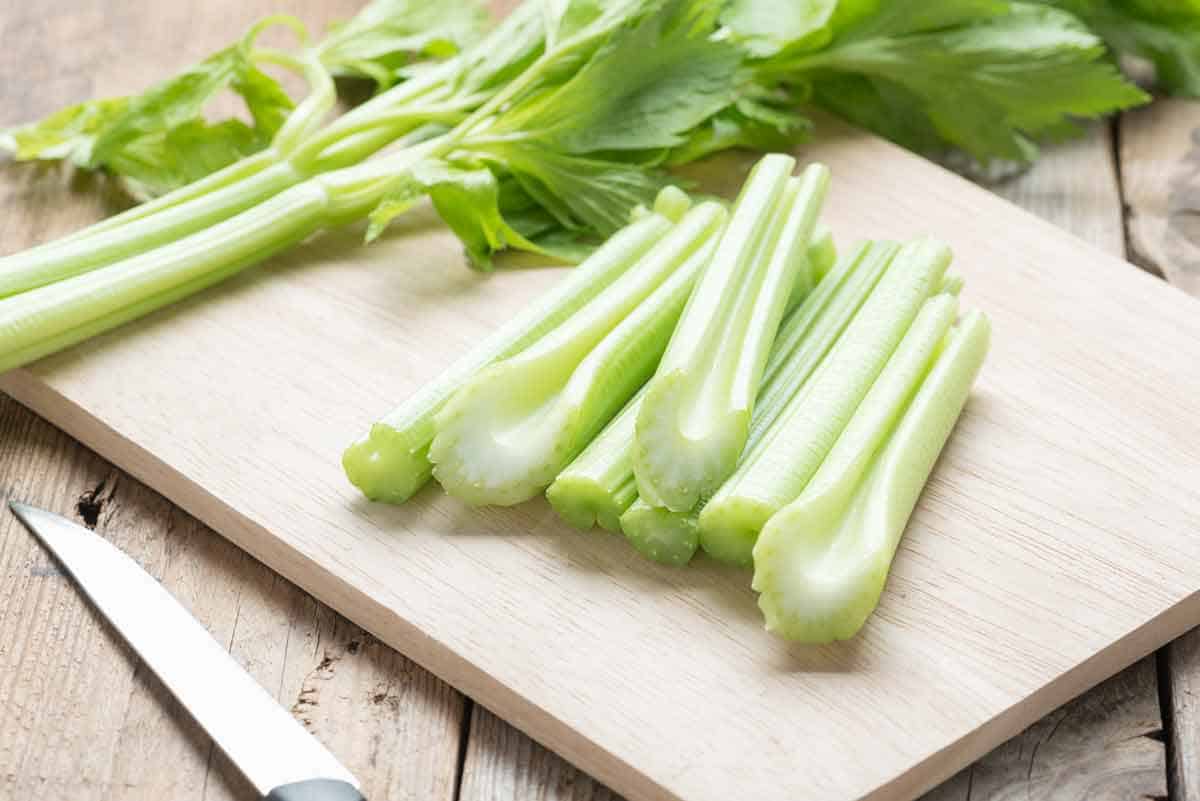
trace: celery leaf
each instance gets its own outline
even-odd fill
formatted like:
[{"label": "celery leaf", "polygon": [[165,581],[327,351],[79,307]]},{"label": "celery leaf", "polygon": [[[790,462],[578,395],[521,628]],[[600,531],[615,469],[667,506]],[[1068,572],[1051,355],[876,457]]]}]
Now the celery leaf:
[{"label": "celery leaf", "polygon": [[1158,85],[1171,93],[1200,98],[1200,2],[1166,2],[1162,0],[1041,0],[1071,12],[1084,21],[1119,54],[1135,56],[1147,60],[1154,66]]},{"label": "celery leaf", "polygon": [[427,56],[443,58],[453,55],[478,39],[487,21],[486,9],[476,0],[442,0],[432,3],[421,0],[373,0],[351,19],[334,27],[317,47],[320,59],[335,75],[363,77],[375,80],[381,90],[395,83],[399,72],[416,58]]},{"label": "celery leaf", "polygon": [[[932,4],[906,0],[885,4],[886,8],[847,26],[823,52],[784,59],[765,70],[812,84],[817,101],[893,140],[927,149],[934,141],[961,149],[982,162],[997,158],[1027,162],[1036,155],[1036,137],[1060,137],[1070,130],[1073,120],[1098,116],[1146,102],[1146,94],[1124,79],[1105,55],[1104,43],[1069,13],[1028,2],[998,3],[969,0]],[[901,13],[904,7],[914,8],[913,14]]]},{"label": "celery leaf", "polygon": [[733,0],[722,13],[721,22],[733,32],[735,38],[754,57],[771,57],[783,50],[815,49],[827,43],[832,33],[830,24],[839,4],[836,0]]},{"label": "celery leaf", "polygon": [[[38,122],[7,130],[0,137],[0,147],[10,150],[18,160],[67,160],[84,169],[107,169],[127,179],[136,195],[155,196],[185,184],[265,147],[292,108],[292,101],[275,80],[258,69],[243,46],[234,46],[219,52],[170,79],[157,84],[140,95],[90,101],[66,108]],[[252,119],[251,125],[235,119],[209,124],[203,110],[216,96],[229,89],[241,97]]]}]

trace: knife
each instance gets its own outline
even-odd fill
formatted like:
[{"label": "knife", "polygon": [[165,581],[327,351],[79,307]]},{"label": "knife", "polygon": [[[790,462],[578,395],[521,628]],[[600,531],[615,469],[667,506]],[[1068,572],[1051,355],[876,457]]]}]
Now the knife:
[{"label": "knife", "polygon": [[185,608],[133,560],[97,534],[58,515],[10,501],[10,509],[30,531],[53,554],[86,595],[267,801],[363,801],[356,778],[236,663],[230,655]]}]

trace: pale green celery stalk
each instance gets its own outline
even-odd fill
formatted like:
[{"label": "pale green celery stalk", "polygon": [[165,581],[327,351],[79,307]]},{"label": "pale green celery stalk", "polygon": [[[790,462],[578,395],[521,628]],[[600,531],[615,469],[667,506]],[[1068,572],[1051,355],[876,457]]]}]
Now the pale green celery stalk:
[{"label": "pale green celery stalk", "polygon": [[[622,517],[638,497],[633,470],[633,453],[636,418],[645,392],[644,388],[555,480],[547,492],[549,502],[567,522],[578,528],[587,529],[597,524],[611,532],[622,531]],[[822,280],[799,309],[791,310],[781,327],[767,367],[767,373],[780,360],[780,342],[791,340],[790,333],[799,327],[808,328],[817,313],[826,307],[836,291],[856,267],[865,247],[859,249],[826,280]],[[660,556],[653,558],[677,560],[687,545],[659,548],[654,547],[656,542],[673,543],[669,535],[660,536],[649,530],[644,538],[629,537],[639,550],[660,552]],[[673,522],[673,518],[684,519],[685,531],[696,532],[694,515],[657,508],[654,517],[643,512],[632,515],[633,526],[640,520]],[[811,264],[819,264],[830,255],[830,239],[826,228],[824,236],[817,237],[809,247],[808,257]],[[643,503],[639,507],[648,510],[656,508]]]},{"label": "pale green celery stalk", "polygon": [[813,277],[813,285],[819,283],[829,272],[837,262],[837,249],[835,240],[831,229],[823,223],[819,223],[814,232],[812,242],[808,248],[808,257]]},{"label": "pale green celery stalk", "polygon": [[954,273],[950,273],[945,276],[940,289],[941,293],[959,296],[965,285],[965,278],[960,274]]},{"label": "pale green celery stalk", "polygon": [[0,259],[0,298],[15,295],[144,253],[200,231],[243,212],[314,175],[351,166],[432,122],[457,123],[483,101],[476,95],[453,97],[452,86],[462,65],[461,56],[424,71],[420,75],[381,94],[316,131],[337,97],[328,73],[311,59],[294,59],[296,69],[303,69],[313,90],[290,115],[270,148],[240,161],[198,181],[57,240]]},{"label": "pale green celery stalk", "polygon": [[[698,283],[661,364],[648,389],[636,422],[634,468],[640,495],[650,503],[677,511],[689,510],[732,471],[745,444],[759,382],[812,233],[828,183],[828,168],[813,164],[795,182],[788,178],[796,162],[786,155],[768,155],[755,167],[743,190],[711,264]],[[770,247],[782,237],[787,247]]]},{"label": "pale green celery stalk", "polygon": [[435,433],[434,415],[464,382],[483,368],[514,355],[562,323],[632,267],[651,247],[671,230],[672,220],[660,214],[649,214],[618,232],[581,264],[570,271],[552,290],[451,365],[447,370],[375,424],[343,453],[342,463],[349,480],[372,500],[402,504],[432,478],[432,466],[427,455]]},{"label": "pale green celery stalk", "polygon": [[440,143],[432,141],[366,165],[330,173],[300,183],[235,216],[205,230],[131,258],[39,288],[0,300],[0,372],[17,367],[135,318],[248,267],[301,240],[321,227],[340,224],[363,215],[383,198],[407,172]]},{"label": "pale green celery stalk", "polygon": [[[952,330],[913,397],[898,401],[902,392],[872,394],[802,495],[770,518],[755,546],[753,588],[761,594],[759,600],[769,630],[789,639],[818,644],[853,637],[878,605],[897,547],[921,492],[965,404],[989,347],[990,326],[984,314],[972,311]],[[890,423],[902,411],[898,424]]]},{"label": "pale green celery stalk", "polygon": [[937,292],[952,255],[943,243],[927,239],[905,244],[819,368],[792,399],[731,476],[711,498],[699,516],[701,546],[716,559],[743,566],[751,565],[754,541],[769,517],[800,494],[840,435],[928,297]]},{"label": "pale green celery stalk", "polygon": [[723,206],[705,202],[695,207],[635,266],[565,322],[516,355],[487,368],[465,383],[435,416],[437,432],[429,451],[435,477],[448,493],[472,505],[514,505],[541,493],[647,380],[658,363],[695,282],[710,259],[726,216]]},{"label": "pale green celery stalk", "polygon": [[[782,325],[764,375],[742,462],[755,451],[762,438],[824,358],[868,296],[895,255],[897,248],[893,243],[876,242],[860,245],[823,280],[809,297]],[[673,565],[687,564],[699,546],[699,514],[708,499],[703,497],[696,507],[685,512],[676,512],[638,500],[621,517],[622,530],[633,546],[647,558]]]},{"label": "pale green celery stalk", "polygon": [[633,445],[636,419],[645,390],[644,386],[626,406],[584,450],[581,454],[562,471],[547,490],[546,497],[557,513],[572,526],[586,531],[596,525],[615,533],[621,532],[620,516],[638,499],[633,470]]}]

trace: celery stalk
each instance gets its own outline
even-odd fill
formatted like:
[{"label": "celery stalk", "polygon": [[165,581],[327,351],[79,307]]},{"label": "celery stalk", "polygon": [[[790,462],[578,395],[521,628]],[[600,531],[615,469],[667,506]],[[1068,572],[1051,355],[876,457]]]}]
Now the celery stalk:
[{"label": "celery stalk", "polygon": [[[958,418],[988,350],[990,326],[984,314],[971,312],[954,328],[912,400],[896,404],[898,393],[868,399],[821,469],[800,496],[769,519],[754,549],[754,584],[768,629],[788,639],[817,643],[849,638],[857,633],[878,604],[897,547],[922,490]],[[903,415],[890,433],[880,436],[880,430],[903,409]]]},{"label": "celery stalk", "polygon": [[808,258],[812,272],[814,285],[820,282],[829,272],[837,262],[837,252],[836,243],[831,229],[823,223],[819,223],[813,234],[812,241],[808,247]]},{"label": "celery stalk", "polygon": [[573,460],[654,372],[696,280],[711,259],[726,213],[718,203],[700,203],[632,269],[558,327],[520,353],[483,370],[461,387],[435,416],[437,432],[429,451],[435,477],[448,493],[472,505],[514,505],[542,492],[568,463]]},{"label": "celery stalk", "polygon": [[217,224],[253,207],[295,184],[302,178],[288,162],[282,162],[265,167],[244,178],[145,216],[84,236],[77,236],[0,259],[0,298],[9,297],[85,273],[91,270],[142,254]]},{"label": "celery stalk", "polygon": [[[640,495],[653,504],[681,512],[692,508],[704,493],[713,490],[732,471],[745,444],[758,387],[773,341],[805,254],[828,183],[828,170],[820,165],[811,165],[797,182],[788,180],[795,160],[775,154],[760,160],[747,182],[711,265],[698,283],[639,412],[636,425],[634,468]],[[772,243],[783,237],[787,247],[774,249]]]},{"label": "celery stalk", "polygon": [[[644,393],[644,388],[621,412],[556,479],[546,493],[550,503],[568,523],[584,530],[597,524],[613,533],[623,530],[619,519],[638,498],[633,470],[633,451],[636,419]],[[792,312],[782,325],[767,368],[768,373],[780,358],[780,341],[798,326],[809,326],[815,310],[824,309],[833,294],[858,263],[857,253],[826,280],[822,281],[805,302],[803,315],[799,310]],[[808,257],[811,264],[820,264],[833,255],[831,234],[826,228],[810,245]],[[689,513],[659,514],[660,519]]]},{"label": "celery stalk", "polygon": [[956,296],[960,294],[965,285],[965,279],[961,274],[953,273],[948,273],[945,277],[939,291],[942,293]]},{"label": "celery stalk", "polygon": [[563,322],[632,267],[653,245],[670,231],[673,222],[660,214],[648,214],[618,232],[584,262],[570,271],[547,295],[523,311],[458,360],[438,377],[372,426],[368,433],[347,448],[341,462],[350,481],[372,500],[403,503],[432,478],[432,467],[427,455],[435,433],[434,415],[462,384],[481,369],[517,353]]},{"label": "celery stalk", "polygon": [[639,497],[620,518],[620,525],[627,538],[637,551],[653,561],[672,566],[685,566],[693,557],[699,546],[699,533],[696,515],[691,512],[674,512],[664,507],[652,506]]},{"label": "celery stalk", "polygon": [[560,473],[546,492],[547,499],[558,514],[572,526],[586,530],[596,525],[615,533],[621,531],[620,517],[638,497],[633,471],[633,445],[636,419],[645,391],[644,387],[567,468]]},{"label": "celery stalk", "polygon": [[232,219],[154,251],[18,295],[0,300],[0,339],[5,345],[0,354],[0,372],[28,363],[149,312],[180,297],[182,288],[196,291],[307,237],[323,223],[328,196],[319,185],[301,184],[274,197]]},{"label": "celery stalk", "polygon": [[[751,453],[792,398],[818,366],[872,290],[896,253],[893,243],[877,242],[862,244],[843,259],[781,327],[763,378],[743,460]],[[651,559],[669,558],[671,564],[687,563],[699,545],[699,513],[708,499],[704,498],[692,510],[676,512],[638,500],[621,519],[622,530],[635,548]]]},{"label": "celery stalk", "polygon": [[927,297],[937,292],[951,257],[948,247],[929,238],[905,245],[820,367],[729,478],[700,513],[700,540],[707,553],[720,560],[749,567],[755,539],[768,518],[798,495],[818,468],[910,326]]}]

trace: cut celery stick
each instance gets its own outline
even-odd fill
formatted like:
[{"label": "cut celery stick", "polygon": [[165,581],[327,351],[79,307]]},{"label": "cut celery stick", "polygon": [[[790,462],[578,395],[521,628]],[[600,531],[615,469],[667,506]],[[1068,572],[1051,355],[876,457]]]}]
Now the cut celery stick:
[{"label": "cut celery stick", "polygon": [[820,282],[829,272],[837,262],[837,247],[831,229],[823,223],[818,223],[807,250],[814,285]]},{"label": "cut celery stick", "polygon": [[644,387],[567,468],[562,471],[547,490],[547,499],[560,516],[574,527],[586,530],[598,525],[609,531],[620,532],[620,517],[638,497],[632,463],[636,417],[645,391]]},{"label": "cut celery stick", "polygon": [[[897,251],[897,246],[886,241],[859,245],[826,276],[800,308],[790,315],[781,327],[766,368],[742,460],[755,450],[757,444],[818,366],[871,292]],[[639,552],[648,553],[652,544],[658,552],[674,554],[697,548],[698,517],[707,497],[687,512],[673,512],[662,507],[650,507],[656,514],[642,513],[635,517],[634,527],[627,527],[622,517],[622,528]],[[672,536],[683,537],[672,547],[666,547]]]},{"label": "cut celery stick", "polygon": [[374,425],[367,434],[347,448],[343,456],[343,467],[350,481],[372,500],[397,503],[406,501],[433,477],[427,452],[435,434],[434,415],[461,384],[488,365],[515,354],[563,322],[637,263],[672,227],[671,220],[659,214],[649,214],[621,230],[579,266],[572,269],[553,289],[478,345],[439,376]]},{"label": "cut celery stick", "polygon": [[[809,167],[797,183],[787,179],[795,161],[785,156],[767,156],[756,166],[743,191],[709,269],[699,281],[644,400],[636,424],[634,467],[640,495],[650,504],[682,512],[693,508],[703,494],[716,488],[733,469],[746,441],[760,379],[807,247],[828,183],[828,170],[819,164]],[[786,247],[771,248],[773,241],[785,241]]]},{"label": "cut celery stick", "polygon": [[965,279],[961,274],[955,273],[950,273],[945,276],[939,291],[946,294],[959,295],[965,286]]},{"label": "cut celery stick", "polygon": [[690,512],[674,512],[663,507],[653,507],[638,498],[620,518],[621,527],[633,547],[644,556],[654,561],[671,566],[684,566],[691,560],[700,545],[696,516]]},{"label": "cut celery stick", "polygon": [[712,257],[727,213],[719,203],[699,204],[631,270],[570,318],[526,349],[478,374],[457,391],[435,417],[437,432],[429,451],[435,477],[448,493],[472,505],[514,505],[541,493],[646,381],[657,366],[694,285]]},{"label": "cut celery stick", "polygon": [[[877,443],[876,423],[847,429],[847,448],[829,459],[802,494],[768,521],[754,549],[754,589],[761,593],[759,600],[769,630],[789,639],[818,644],[853,637],[876,608],[900,540],[922,490],[962,410],[988,349],[990,325],[980,312],[970,312],[951,333],[943,349],[885,442],[864,462],[861,449]],[[893,413],[864,403],[864,416],[874,416],[879,423]],[[868,430],[871,436],[858,440]]]},{"label": "cut celery stick", "polygon": [[741,462],[733,476],[719,489],[700,513],[700,542],[707,552],[718,560],[749,567],[755,538],[769,517],[798,496],[832,447],[915,318],[925,300],[939,288],[951,255],[947,246],[927,238],[905,245],[814,375],[787,405],[786,409]]},{"label": "cut celery stick", "polygon": [[[610,531],[620,531],[619,517],[632,505],[637,496],[633,467],[634,425],[644,393],[644,388],[621,412],[556,479],[546,493],[551,504],[569,524],[586,530],[596,524]],[[808,327],[815,311],[823,309],[858,263],[858,259],[866,250],[865,246],[853,252],[850,258],[820,283],[804,303],[804,312],[797,310],[791,313],[782,325],[767,367],[767,373],[782,359],[779,350],[780,340],[790,341],[789,333],[799,326]],[[810,247],[810,258],[815,263],[813,248],[818,248],[828,255],[828,243],[815,241]]]}]

